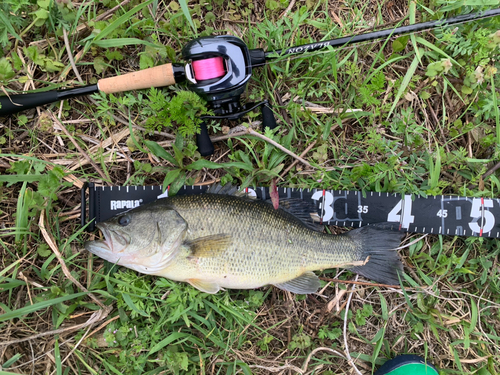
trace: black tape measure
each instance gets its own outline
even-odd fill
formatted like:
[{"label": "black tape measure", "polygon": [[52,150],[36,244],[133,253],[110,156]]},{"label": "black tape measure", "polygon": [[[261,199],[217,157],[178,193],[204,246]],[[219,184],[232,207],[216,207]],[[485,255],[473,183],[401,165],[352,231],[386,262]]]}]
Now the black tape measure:
[{"label": "black tape measure", "polygon": [[[383,222],[391,222],[398,223],[399,229],[408,232],[476,237],[485,237],[500,238],[500,199],[451,196],[417,196],[383,193],[336,190],[278,188],[279,199],[298,198],[312,202],[317,211],[315,216],[322,224],[350,227],[356,227]],[[89,225],[89,230],[95,230],[95,223],[104,221],[119,213],[146,203],[168,196],[168,188],[164,194],[162,186],[152,186],[98,187],[90,183],[82,189],[82,226],[94,219]],[[199,194],[207,190],[209,186],[185,186],[178,191],[176,195]],[[255,189],[246,189],[247,194],[265,200],[270,199],[269,188],[259,187]],[[86,191],[87,187],[89,200],[88,205],[88,222],[86,216]]]}]

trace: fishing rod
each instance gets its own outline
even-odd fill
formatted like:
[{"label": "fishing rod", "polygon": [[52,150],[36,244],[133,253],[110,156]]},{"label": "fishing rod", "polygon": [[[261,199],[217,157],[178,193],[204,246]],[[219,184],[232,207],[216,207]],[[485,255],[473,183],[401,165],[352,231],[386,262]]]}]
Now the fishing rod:
[{"label": "fishing rod", "polygon": [[[201,120],[218,119],[236,120],[256,108],[261,107],[263,119],[263,128],[268,127],[272,129],[276,126],[276,121],[267,100],[256,103],[241,104],[240,99],[252,74],[252,68],[262,66],[279,57],[309,53],[333,47],[339,47],[458,24],[500,15],[500,8],[484,11],[438,20],[355,35],[267,52],[262,49],[249,49],[241,39],[233,36],[215,36],[196,38],[182,48],[182,57],[187,64],[174,64],[170,63],[122,75],[101,79],[96,84],[70,89],[4,96],[0,97],[0,116],[10,115],[24,110],[66,99],[102,92],[108,94],[154,87],[163,87],[187,81],[187,87],[207,101],[209,108],[213,110],[214,116],[202,116]],[[200,123],[201,132],[197,136],[197,143],[200,154],[206,156],[213,153],[214,148],[208,134],[205,122]]]}]

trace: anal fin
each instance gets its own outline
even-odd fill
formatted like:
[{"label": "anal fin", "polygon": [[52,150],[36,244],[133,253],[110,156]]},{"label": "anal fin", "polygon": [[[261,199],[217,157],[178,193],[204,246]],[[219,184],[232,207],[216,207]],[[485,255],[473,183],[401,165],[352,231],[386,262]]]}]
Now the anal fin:
[{"label": "anal fin", "polygon": [[204,280],[196,279],[188,279],[187,282],[197,289],[201,291],[206,293],[213,294],[217,293],[220,289],[220,286],[214,282],[202,281]]},{"label": "anal fin", "polygon": [[321,285],[319,280],[317,276],[312,272],[305,272],[305,273],[296,278],[283,283],[273,284],[278,288],[298,294],[309,294],[317,292],[317,291]]}]

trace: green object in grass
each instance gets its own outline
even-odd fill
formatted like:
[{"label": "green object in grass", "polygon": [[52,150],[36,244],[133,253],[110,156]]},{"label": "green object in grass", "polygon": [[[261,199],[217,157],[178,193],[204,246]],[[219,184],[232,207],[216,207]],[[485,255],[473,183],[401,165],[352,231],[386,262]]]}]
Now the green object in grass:
[{"label": "green object in grass", "polygon": [[426,375],[430,375],[439,374],[435,370],[424,364],[406,364],[386,374],[395,375],[421,375],[419,374]]},{"label": "green object in grass", "polygon": [[374,375],[438,375],[438,371],[433,365],[426,363],[425,359],[419,356],[410,354],[400,355],[388,361],[380,368],[376,371]]}]

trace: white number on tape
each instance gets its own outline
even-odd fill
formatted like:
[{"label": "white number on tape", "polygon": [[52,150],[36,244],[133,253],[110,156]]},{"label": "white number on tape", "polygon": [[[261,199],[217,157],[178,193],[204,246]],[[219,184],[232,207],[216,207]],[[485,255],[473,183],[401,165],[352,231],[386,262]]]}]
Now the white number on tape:
[{"label": "white number on tape", "polygon": [[442,218],[446,218],[448,215],[448,211],[444,209],[440,209],[437,213],[437,216]]},{"label": "white number on tape", "polygon": [[359,204],[357,212],[360,213],[368,213],[368,206],[364,206],[360,205]]},{"label": "white number on tape", "polygon": [[388,213],[387,221],[392,222],[399,222],[402,228],[409,229],[409,225],[414,222],[414,215],[411,214],[412,204],[411,195],[405,195],[404,199],[400,200],[394,208]]},{"label": "white number on tape", "polygon": [[313,194],[312,199],[317,201],[323,198],[323,202],[319,205],[322,213],[324,213],[322,217],[322,221],[325,222],[330,221],[334,214],[334,211],[332,205],[334,201],[333,195],[325,190],[324,194],[323,191],[317,191],[317,192]]},{"label": "white number on tape", "polygon": [[[477,233],[481,233],[481,228],[482,231],[487,233],[491,231],[495,224],[495,218],[491,211],[484,210],[486,209],[481,210],[482,203],[481,205],[482,198],[473,198],[472,205],[470,217],[477,219],[469,223],[469,226],[471,230]],[[484,208],[493,208],[493,200],[489,199],[484,199]],[[483,222],[482,228],[478,223]]]}]

